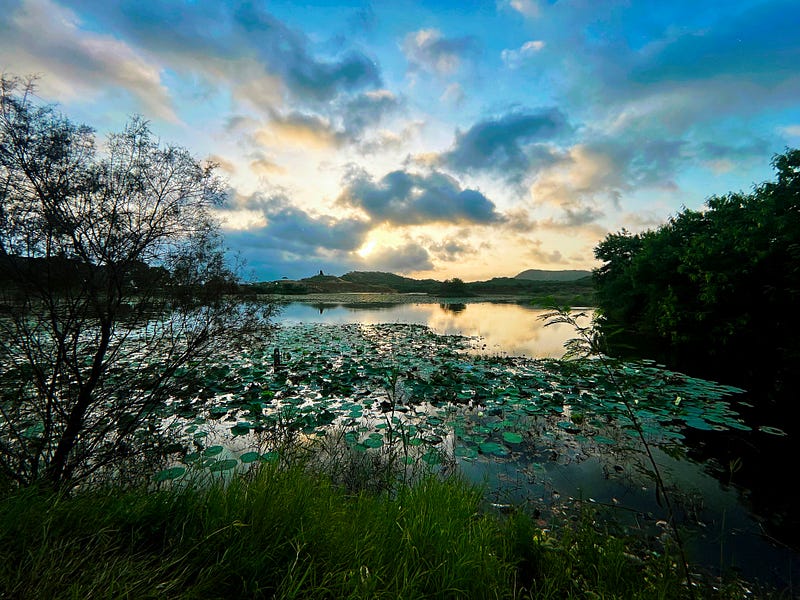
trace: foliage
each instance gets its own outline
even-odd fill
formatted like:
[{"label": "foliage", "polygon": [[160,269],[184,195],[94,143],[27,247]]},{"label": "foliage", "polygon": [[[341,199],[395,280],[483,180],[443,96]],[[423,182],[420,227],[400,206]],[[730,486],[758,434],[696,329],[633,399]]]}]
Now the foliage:
[{"label": "foliage", "polygon": [[765,381],[785,379],[800,357],[800,327],[794,311],[800,301],[800,150],[789,150],[772,161],[777,173],[776,181],[759,184],[751,193],[733,193],[708,199],[706,211],[684,210],[659,228],[634,235],[624,231],[609,235],[595,248],[595,256],[605,264],[594,272],[598,302],[604,317],[603,329],[607,332],[619,329],[648,341],[658,350],[668,352],[679,369],[702,364],[712,367],[708,374],[726,373],[734,382],[752,384],[759,373]]},{"label": "foliage", "polygon": [[[271,463],[248,477],[203,487],[192,485],[155,492],[101,488],[65,497],[28,488],[0,500],[0,544],[5,558],[0,563],[0,589],[14,598],[96,597],[181,598],[215,597],[290,598],[417,598],[428,597],[501,598],[691,598],[680,583],[669,556],[643,552],[601,527],[587,514],[572,527],[545,529],[520,512],[505,517],[481,511],[481,491],[454,479],[425,478],[414,486],[398,489],[394,495],[369,493],[349,494],[325,476],[296,464],[285,468]],[[746,597],[730,588],[725,598]]]},{"label": "foliage", "polygon": [[436,295],[446,297],[464,297],[472,295],[464,281],[458,278],[454,278],[443,281],[436,293]]},{"label": "foliage", "polygon": [[212,210],[224,198],[224,185],[215,177],[213,165],[201,165],[185,149],[159,144],[143,119],[133,118],[121,133],[109,136],[104,153],[98,155],[92,129],[72,123],[51,106],[37,105],[32,82],[3,76],[0,89],[0,368],[0,475],[22,486],[45,479],[52,486],[71,486],[109,471],[125,472],[145,449],[158,456],[163,439],[156,411],[172,395],[178,367],[207,354],[217,341],[233,333],[235,323],[250,323],[246,313],[226,298],[235,289],[234,274],[226,263]]},{"label": "foliage", "polygon": [[[454,434],[453,452],[461,460],[511,460],[527,444],[552,445],[557,455],[567,452],[601,456],[610,449],[636,446],[639,436],[633,420],[620,411],[619,385],[633,400],[631,410],[649,443],[667,449],[679,446],[686,428],[705,430],[748,430],[725,397],[738,390],[668,371],[648,362],[615,364],[610,371],[594,360],[568,362],[466,355],[467,338],[434,335],[427,327],[408,325],[299,325],[277,329],[270,342],[280,347],[283,360],[280,369],[273,368],[274,347],[256,343],[235,357],[221,356],[177,371],[185,385],[159,413],[181,444],[176,446],[175,461],[187,467],[219,468],[220,462],[238,459],[245,469],[254,450],[271,457],[290,437],[323,440],[341,435],[354,451],[364,453],[393,446],[401,450],[392,460],[439,464]],[[208,452],[245,444],[260,446],[228,454]]]}]

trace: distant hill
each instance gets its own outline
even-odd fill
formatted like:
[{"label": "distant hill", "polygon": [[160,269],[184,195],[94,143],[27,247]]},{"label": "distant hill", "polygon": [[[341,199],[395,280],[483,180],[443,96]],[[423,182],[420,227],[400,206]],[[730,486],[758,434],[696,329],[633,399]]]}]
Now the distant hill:
[{"label": "distant hill", "polygon": [[355,271],[342,275],[341,279],[357,284],[375,286],[383,286],[391,288],[401,293],[434,293],[441,287],[442,282],[431,279],[427,279],[419,280],[385,272],[369,272]]},{"label": "distant hill", "polygon": [[378,293],[389,293],[396,292],[395,288],[378,283],[372,284],[367,282],[351,281],[336,276],[319,274],[314,276],[297,280],[283,280],[250,284],[246,287],[252,292],[259,293],[291,295],[301,295],[313,293],[363,293],[367,292]]},{"label": "distant hill", "polygon": [[[543,271],[529,270],[515,277],[499,277],[486,281],[464,282],[427,279],[420,280],[385,272],[367,272],[357,271],[346,273],[340,277],[320,274],[303,279],[256,283],[247,286],[250,292],[289,295],[301,295],[313,293],[362,293],[366,292],[389,293],[417,293],[443,297],[461,297],[507,295],[526,297],[537,304],[546,305],[555,303],[586,306],[593,304],[593,284],[590,271]],[[531,278],[521,277],[526,274],[534,274]]]},{"label": "distant hill", "polygon": [[538,281],[575,281],[592,275],[591,271],[581,270],[562,270],[554,271],[533,269],[529,269],[518,274],[513,278],[518,279]]}]

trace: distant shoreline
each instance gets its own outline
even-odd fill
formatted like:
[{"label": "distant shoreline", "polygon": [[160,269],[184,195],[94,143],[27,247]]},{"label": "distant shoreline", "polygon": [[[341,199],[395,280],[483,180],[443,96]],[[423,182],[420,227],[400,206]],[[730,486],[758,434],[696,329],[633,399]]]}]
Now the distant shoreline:
[{"label": "distant shoreline", "polygon": [[[328,305],[389,304],[417,303],[422,304],[468,304],[481,303],[514,304],[543,308],[550,307],[545,303],[535,302],[530,294],[485,295],[464,297],[441,297],[418,292],[408,293],[358,292],[331,292],[329,293],[290,294],[259,294],[258,297],[281,304],[287,304],[297,302],[311,304],[315,303]],[[577,306],[574,308],[593,308],[590,306]]]}]

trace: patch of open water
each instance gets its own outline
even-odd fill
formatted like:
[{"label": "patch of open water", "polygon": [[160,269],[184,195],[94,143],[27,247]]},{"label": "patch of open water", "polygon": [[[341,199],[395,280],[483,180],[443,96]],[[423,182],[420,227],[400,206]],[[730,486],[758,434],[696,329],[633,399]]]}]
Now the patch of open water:
[{"label": "patch of open water", "polygon": [[279,319],[283,324],[312,323],[343,324],[381,324],[385,323],[422,324],[440,334],[453,335],[476,336],[482,338],[473,345],[472,352],[478,354],[525,356],[536,358],[560,358],[564,353],[564,342],[574,336],[574,331],[568,325],[558,324],[546,327],[540,317],[550,311],[511,303],[474,302],[462,301],[383,303],[371,303],[323,302],[317,301],[312,303],[293,302],[283,306]]}]

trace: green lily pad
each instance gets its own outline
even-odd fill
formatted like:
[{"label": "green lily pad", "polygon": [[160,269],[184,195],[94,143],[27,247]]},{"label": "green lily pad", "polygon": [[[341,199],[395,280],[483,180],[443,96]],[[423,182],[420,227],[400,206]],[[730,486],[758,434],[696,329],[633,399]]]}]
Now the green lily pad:
[{"label": "green lily pad", "polygon": [[182,476],[186,473],[186,468],[181,466],[175,466],[158,472],[154,477],[155,481],[159,482],[176,479]]},{"label": "green lily pad", "polygon": [[487,455],[492,455],[500,457],[504,457],[510,454],[509,450],[501,444],[496,442],[484,442],[479,445],[480,453]]},{"label": "green lily pad", "polygon": [[209,472],[218,472],[230,470],[236,467],[238,463],[238,461],[234,459],[227,459],[223,460],[220,460],[209,466]]},{"label": "green lily pad", "polygon": [[517,444],[523,442],[523,437],[521,434],[514,432],[507,431],[502,434],[503,439],[508,443]]}]

